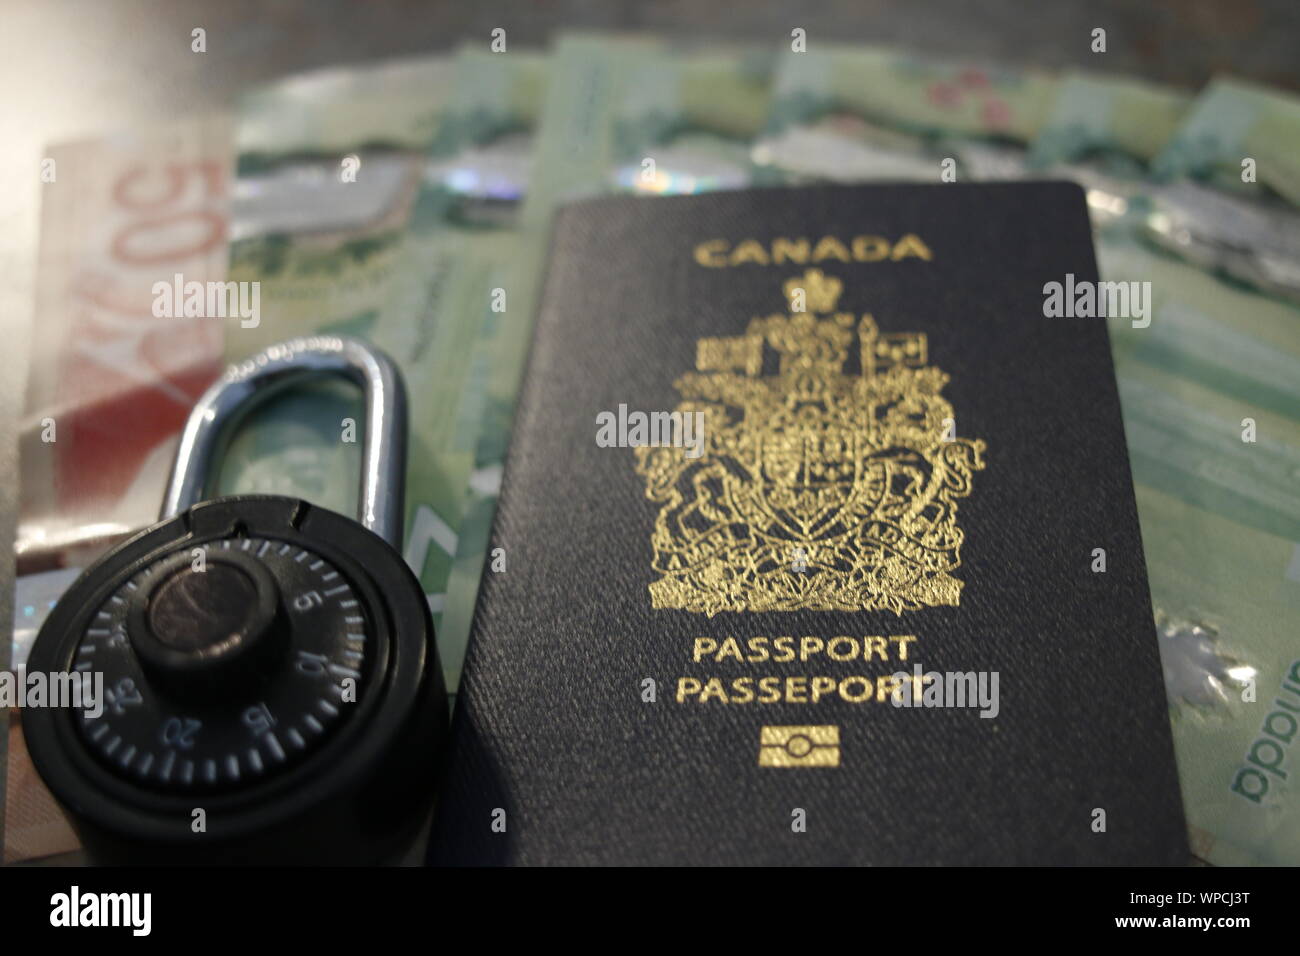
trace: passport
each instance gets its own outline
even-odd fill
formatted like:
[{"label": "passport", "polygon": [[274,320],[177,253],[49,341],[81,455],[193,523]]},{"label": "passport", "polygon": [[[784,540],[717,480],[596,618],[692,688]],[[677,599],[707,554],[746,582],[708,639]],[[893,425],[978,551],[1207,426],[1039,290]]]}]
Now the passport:
[{"label": "passport", "polygon": [[1185,864],[1189,854],[1106,320],[1044,305],[1068,280],[1077,291],[1098,281],[1084,192],[1071,183],[825,187],[576,202],[559,212],[453,725],[428,861],[441,865],[528,864]]}]

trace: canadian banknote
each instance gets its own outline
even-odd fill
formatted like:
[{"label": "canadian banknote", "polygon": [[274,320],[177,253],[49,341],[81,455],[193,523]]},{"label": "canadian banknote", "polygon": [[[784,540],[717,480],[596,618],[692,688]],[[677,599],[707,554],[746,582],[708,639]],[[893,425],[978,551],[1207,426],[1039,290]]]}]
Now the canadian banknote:
[{"label": "canadian banknote", "polygon": [[[377,327],[402,255],[402,238],[419,189],[423,160],[451,91],[452,65],[446,57],[426,57],[301,74],[257,88],[242,99],[236,118],[237,174],[233,190],[229,273],[232,280],[258,283],[262,314],[256,326],[233,328],[223,342],[227,361],[236,361],[277,341],[312,332],[335,332],[376,340]],[[360,397],[344,383],[323,381],[277,397],[232,439],[216,490],[294,494],[346,514],[354,507],[359,476],[355,448],[341,441],[344,420],[361,421]],[[421,462],[422,419],[413,408],[410,462]],[[411,371],[402,341],[385,342],[404,371]]]},{"label": "canadian banknote", "polygon": [[1187,176],[1208,181],[1233,192],[1254,192],[1241,174],[1249,167],[1253,177],[1294,206],[1300,206],[1300,98],[1286,92],[1270,89],[1227,76],[1214,79],[1194,101],[1186,118],[1155,160],[1155,172],[1166,179]]},{"label": "canadian banknote", "polygon": [[[218,115],[165,129],[136,131],[49,147],[50,175],[43,187],[35,317],[20,442],[20,510],[15,548],[17,572],[13,642],[7,665],[20,674],[40,623],[77,572],[106,548],[156,519],[177,433],[195,399],[221,370],[226,318],[189,317],[156,307],[154,285],[180,274],[188,281],[211,282],[225,278],[232,125],[228,116]],[[2,837],[5,863],[77,849],[78,841],[30,763],[22,738],[20,714],[10,715]]]},{"label": "canadian banknote", "polygon": [[[1107,234],[1099,249],[1106,278],[1150,282],[1155,302],[1150,328],[1112,321],[1112,335],[1187,814],[1195,852],[1213,864],[1300,863],[1300,793],[1296,791],[1295,715],[1300,708],[1300,354],[1300,245],[1294,198],[1283,183],[1300,122],[1294,99],[1221,78],[1200,95],[1154,164],[1153,202],[1131,237]],[[1258,176],[1243,175],[1247,158],[1255,162]]]},{"label": "canadian banknote", "polygon": [[[466,46],[446,60],[425,60],[332,72],[324,86],[311,77],[297,77],[252,96],[245,108],[239,183],[306,162],[316,185],[317,217],[352,216],[344,228],[294,223],[242,232],[242,223],[264,223],[278,208],[273,192],[253,190],[234,213],[241,237],[232,249],[232,273],[262,277],[265,330],[227,343],[230,354],[304,331],[346,332],[373,341],[393,356],[404,371],[411,407],[403,554],[419,578],[434,614],[446,676],[455,687],[464,647],[463,631],[444,626],[442,615],[470,487],[494,478],[474,473],[475,451],[506,303],[492,293],[505,285],[499,274],[512,259],[514,236],[531,167],[532,141],[548,76],[545,57],[517,50],[506,55]],[[357,398],[344,386],[325,383],[279,400],[234,439],[219,490],[265,490],[298,495],[347,513],[356,497],[356,450],[339,442],[340,422],[359,413]],[[299,109],[305,96],[310,111],[327,112],[330,124],[298,124],[299,140],[261,142],[260,130],[274,130],[273,117]],[[360,120],[365,136],[344,137],[349,112],[365,115],[382,109],[384,122]],[[355,191],[362,183],[382,197],[360,202]],[[388,176],[388,165],[401,165],[401,176]]]},{"label": "canadian banknote", "polygon": [[[761,181],[787,183],[898,179],[934,182],[1052,177],[1073,179],[1085,185],[1096,224],[1141,229],[1148,240],[1203,267],[1300,302],[1300,220],[1272,188],[1225,190],[1179,173],[1209,175],[1216,168],[1206,163],[1177,162],[1178,143],[1216,142],[1216,155],[1252,144],[1263,157],[1278,153],[1269,143],[1285,135],[1288,98],[1220,81],[1194,102],[1188,94],[1135,79],[1072,73],[1059,78],[1043,73],[922,59],[889,50],[849,47],[819,48],[782,57],[771,117],[754,153]],[[1237,119],[1236,106],[1261,99],[1249,112],[1259,118],[1249,139]],[[1289,166],[1268,160],[1274,175],[1289,176]]]},{"label": "canadian banknote", "polygon": [[1192,98],[1183,90],[1134,79],[1073,71],[1063,75],[1051,106],[1031,143],[1028,162],[1038,168],[1088,160],[1104,162],[1118,172],[1144,175],[1150,162],[1161,152],[1182,123]]},{"label": "canadian banknote", "polygon": [[499,462],[480,463],[476,451],[484,420],[498,414],[491,405],[489,391],[503,336],[510,334],[508,315],[513,306],[505,277],[522,245],[520,220],[531,174],[535,140],[549,74],[547,59],[535,52],[515,51],[505,55],[467,46],[456,54],[454,95],[425,160],[422,185],[407,232],[402,266],[377,330],[384,342],[407,336],[416,337],[409,350],[418,373],[407,379],[413,404],[426,409],[426,460],[418,466],[425,477],[423,487],[408,488],[406,558],[422,579],[438,628],[440,653],[449,689],[457,687],[468,634],[468,620],[449,596],[459,588],[476,587],[479,569],[457,560],[465,523],[476,489],[494,490],[499,483]]},{"label": "canadian banknote", "polygon": [[[393,356],[411,383],[419,383],[427,330],[411,333],[382,321],[396,280],[405,264],[407,227],[422,186],[424,159],[451,98],[454,68],[450,57],[426,57],[300,74],[255,90],[242,99],[237,117],[237,175],[232,213],[231,279],[260,283],[262,316],[258,326],[231,331],[224,344],[230,362],[282,339],[312,332],[348,333],[377,343]],[[344,421],[362,422],[360,396],[344,382],[323,381],[277,397],[236,434],[228,450],[217,491],[255,491],[299,496],[344,513],[353,511],[359,477],[358,445],[342,441]],[[430,434],[442,421],[429,401],[411,404],[407,496],[439,495]],[[435,265],[440,275],[459,275],[461,270]]]},{"label": "canadian banknote", "polygon": [[1226,76],[1214,80],[1192,103],[1182,124],[1153,162],[1152,171],[1161,181],[1154,189],[1155,205],[1145,224],[1150,238],[1177,255],[1267,292],[1300,303],[1300,141],[1300,99],[1293,94],[1267,90]]},{"label": "canadian banknote", "polygon": [[142,131],[53,146],[47,150],[53,179],[44,185],[31,355],[20,437],[21,491],[16,552],[20,574],[83,562],[106,545],[155,519],[174,437],[193,402],[220,369],[225,320],[187,317],[157,306],[154,285],[180,274],[192,282],[224,279],[231,134],[229,117],[216,116],[162,130]]},{"label": "canadian banknote", "polygon": [[550,80],[542,110],[531,177],[510,262],[502,262],[497,279],[508,293],[508,309],[497,317],[500,322],[470,488],[439,634],[454,651],[465,647],[481,574],[509,571],[509,546],[490,556],[486,551],[519,383],[531,338],[531,323],[543,267],[550,221],[559,202],[614,192],[654,195],[743,187],[753,179],[747,153],[766,113],[773,57],[752,48],[693,50],[646,37],[575,34],[560,38],[551,57]]},{"label": "canadian banknote", "polygon": [[1099,246],[1100,265],[1107,280],[1150,282],[1153,300],[1150,327],[1136,328],[1124,318],[1109,321],[1186,811],[1196,853],[1215,864],[1294,864],[1300,860],[1300,792],[1297,788],[1296,712],[1300,712],[1300,381],[1300,309],[1229,283],[1139,242],[1113,238]]},{"label": "canadian banknote", "polygon": [[[1279,175],[1284,181],[1293,170],[1273,160],[1278,149],[1271,138],[1285,137],[1285,117],[1300,115],[1285,95],[1219,79],[1199,97],[1131,78],[1070,74],[1063,81],[1053,107],[1026,156],[1027,173],[1075,178],[1090,188],[1094,218],[1103,226],[1124,218],[1128,227],[1141,231],[1145,240],[1191,262],[1267,292],[1300,301],[1300,218],[1284,193],[1270,185]],[[1265,158],[1266,167],[1257,178],[1252,148]],[[1235,156],[1232,176],[1227,175],[1227,157]],[[1264,115],[1270,119],[1256,123],[1242,119]],[[1207,151],[1220,158],[1217,163],[1206,160]]]},{"label": "canadian banknote", "polygon": [[961,146],[983,144],[998,149],[1008,144],[1020,147],[1033,138],[1048,117],[1060,81],[1044,72],[920,57],[893,49],[819,44],[804,51],[783,54],[776,75],[771,111],[753,154],[761,182],[789,183],[875,179],[937,181],[973,178]]},{"label": "canadian banknote", "polygon": [[241,100],[236,119],[236,178],[233,189],[230,258],[230,278],[261,284],[261,322],[227,336],[226,355],[233,360],[281,339],[325,329],[363,334],[373,328],[388,292],[408,220],[419,188],[423,159],[451,93],[452,63],[445,57],[428,57],[295,75],[254,90]]},{"label": "canadian banknote", "polygon": [[[1285,137],[1288,97],[1219,79],[1196,99],[1164,87],[1128,78],[1075,75],[1066,78],[1053,108],[1025,158],[1028,169],[1021,172],[1005,161],[1000,172],[1012,178],[1024,175],[1053,175],[1076,179],[1088,188],[1095,222],[1106,227],[1122,219],[1127,229],[1140,231],[1146,241],[1199,266],[1272,294],[1300,302],[1300,217],[1290,201],[1257,171],[1248,149],[1270,158],[1278,151],[1268,137]],[[1227,175],[1227,164],[1204,161],[1205,143],[1214,143],[1215,156],[1235,155],[1234,175]],[[1241,117],[1269,115],[1248,138]],[[1273,177],[1289,175],[1290,170],[1268,158],[1267,169]]]}]

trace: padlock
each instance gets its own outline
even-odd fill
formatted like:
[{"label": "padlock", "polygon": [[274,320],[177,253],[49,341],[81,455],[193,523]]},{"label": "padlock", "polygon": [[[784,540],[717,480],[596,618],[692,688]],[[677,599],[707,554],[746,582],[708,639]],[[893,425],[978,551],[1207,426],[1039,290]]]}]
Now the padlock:
[{"label": "padlock", "polygon": [[[28,709],[22,725],[35,767],[69,815],[94,862],[364,863],[391,860],[410,843],[432,804],[437,758],[449,717],[427,599],[400,554],[406,434],[405,388],[392,361],[361,341],[320,335],[276,345],[232,368],[199,399],[183,430],[159,521],[106,554],[73,582],[47,619],[29,655],[28,672],[75,675],[91,691],[102,675],[103,699],[88,706]],[[200,500],[218,446],[238,420],[263,399],[310,377],[341,373],[361,386],[367,410],[358,521],[286,496],[242,495]]]}]

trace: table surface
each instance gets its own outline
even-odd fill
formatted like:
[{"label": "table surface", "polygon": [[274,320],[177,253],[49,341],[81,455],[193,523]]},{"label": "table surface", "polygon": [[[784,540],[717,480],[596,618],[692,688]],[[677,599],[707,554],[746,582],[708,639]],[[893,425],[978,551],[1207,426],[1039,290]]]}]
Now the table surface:
[{"label": "table surface", "polygon": [[[16,436],[25,381],[40,209],[40,162],[45,145],[135,127],[153,127],[231,105],[244,89],[275,77],[312,68],[445,50],[505,27],[511,47],[541,47],[558,31],[569,28],[654,31],[662,34],[784,44],[795,27],[805,28],[810,45],[822,40],[896,45],[920,52],[997,60],[1056,69],[1072,67],[1127,74],[1197,89],[1215,72],[1224,71],[1290,89],[1300,88],[1300,4],[1292,0],[1035,0],[926,0],[736,0],[648,2],[629,0],[531,0],[517,3],[309,0],[4,0],[0,5],[0,183],[0,276],[0,339],[6,344],[8,374],[0,375],[0,537],[13,541],[17,495]],[[13,548],[0,555],[0,621],[12,621]],[[207,30],[207,53],[191,53],[189,32],[199,25]],[[1108,51],[1094,55],[1088,42],[1095,27],[1107,29]],[[8,666],[9,640],[0,638],[0,669]],[[0,801],[3,797],[4,759],[0,751]]]}]

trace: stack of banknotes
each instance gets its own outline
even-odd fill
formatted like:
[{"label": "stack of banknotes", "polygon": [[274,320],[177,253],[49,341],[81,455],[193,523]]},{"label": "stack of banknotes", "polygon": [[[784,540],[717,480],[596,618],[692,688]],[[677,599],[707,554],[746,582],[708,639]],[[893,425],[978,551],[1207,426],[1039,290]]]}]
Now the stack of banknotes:
[{"label": "stack of banknotes", "polygon": [[[314,331],[354,334],[384,347],[405,370],[412,401],[405,554],[428,594],[450,688],[458,683],[554,210],[563,201],[600,194],[658,195],[820,182],[1074,179],[1086,188],[1104,280],[1150,282],[1150,325],[1112,318],[1112,338],[1192,847],[1211,864],[1300,863],[1300,437],[1300,98],[1221,76],[1197,93],[1104,74],[1039,72],[860,46],[811,46],[804,52],[638,36],[562,35],[548,51],[492,52],[484,42],[444,55],[295,75],[249,92],[230,116],[50,149],[67,190],[45,195],[34,349],[24,426],[15,664],[66,570],[154,518],[176,432],[190,403],[222,365],[277,340]],[[346,513],[356,497],[357,449],[338,440],[341,420],[362,415],[348,387],[324,384],[279,398],[234,438],[215,490],[294,494]],[[172,277],[259,283],[256,314],[181,324],[151,310],[153,282]],[[70,840],[17,746],[10,763],[6,858],[66,850]],[[54,444],[40,440],[43,420],[71,423]]]}]

